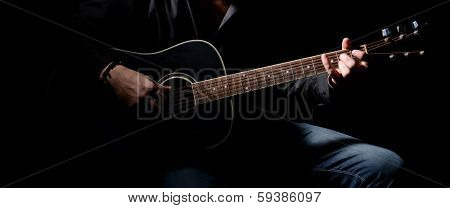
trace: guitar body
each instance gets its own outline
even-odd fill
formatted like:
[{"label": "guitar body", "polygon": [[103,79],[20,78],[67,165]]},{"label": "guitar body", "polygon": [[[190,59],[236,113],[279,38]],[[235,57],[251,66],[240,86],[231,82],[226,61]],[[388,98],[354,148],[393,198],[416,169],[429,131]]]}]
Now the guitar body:
[{"label": "guitar body", "polygon": [[[139,103],[138,109],[145,109],[138,113],[140,120],[148,120],[159,123],[164,122],[164,126],[168,127],[163,134],[170,144],[183,147],[193,147],[199,149],[211,149],[223,144],[230,136],[234,115],[232,98],[237,95],[246,94],[262,89],[314,76],[329,74],[327,70],[322,63],[322,54],[237,73],[232,75],[227,74],[222,58],[216,48],[208,42],[200,40],[190,40],[158,52],[152,53],[140,53],[114,49],[127,55],[129,59],[126,64],[132,64],[131,68],[135,69],[153,79],[161,85],[171,87],[168,94],[158,92],[148,96],[149,98]],[[361,45],[359,49],[369,54],[378,49],[389,45],[418,35],[418,24],[414,20],[412,32],[400,34],[396,37],[389,38],[385,37],[372,43]],[[351,50],[344,49],[336,51],[325,53],[330,62],[332,68],[338,67],[339,59],[341,54],[353,55]],[[395,52],[390,54],[403,54],[407,56],[414,53],[422,55],[423,51],[404,52]],[[372,53],[376,54],[387,54],[385,53]]]},{"label": "guitar body", "polygon": [[233,119],[234,115],[232,98],[225,99],[204,104],[196,103],[192,90],[192,84],[200,81],[207,80],[226,75],[226,70],[224,64],[220,55],[216,48],[208,42],[200,40],[192,40],[175,45],[176,46],[154,53],[140,53],[115,49],[114,50],[124,53],[137,71],[146,75],[158,83],[165,86],[169,86],[172,88],[168,92],[164,94],[164,98],[159,97],[154,99],[158,104],[158,108],[151,108],[147,99],[139,104],[138,109],[144,112],[139,112],[139,119],[154,122],[159,122],[163,125],[169,126],[168,131],[164,133],[171,143],[187,147],[212,149],[222,144],[230,137],[230,133],[233,126]]}]

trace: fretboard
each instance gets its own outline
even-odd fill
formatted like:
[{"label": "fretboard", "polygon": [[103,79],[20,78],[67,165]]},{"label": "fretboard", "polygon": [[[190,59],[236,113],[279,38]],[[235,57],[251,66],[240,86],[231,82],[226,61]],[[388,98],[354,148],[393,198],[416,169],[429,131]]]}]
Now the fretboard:
[{"label": "fretboard", "polygon": [[[192,88],[195,98],[197,104],[205,103],[230,97],[241,94],[250,92],[285,83],[291,82],[309,77],[327,73],[321,61],[321,55],[318,55],[309,57],[260,68],[233,74],[199,82],[193,84]],[[332,52],[326,54],[332,66],[337,66],[340,54],[346,53],[351,55],[349,50],[340,50]]]}]

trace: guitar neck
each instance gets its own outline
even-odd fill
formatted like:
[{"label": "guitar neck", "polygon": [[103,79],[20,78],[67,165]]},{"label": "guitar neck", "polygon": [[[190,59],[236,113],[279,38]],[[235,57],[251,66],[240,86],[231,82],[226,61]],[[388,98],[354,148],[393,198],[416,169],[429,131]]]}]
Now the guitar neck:
[{"label": "guitar neck", "polygon": [[[269,87],[302,79],[326,73],[327,72],[322,63],[321,58],[321,54],[309,57],[300,59],[246,71],[199,82],[193,84],[192,87],[195,98],[197,104],[205,103],[230,97],[241,94],[255,91]],[[332,66],[337,66],[339,60],[339,56],[344,53],[351,55],[351,52],[347,50],[334,51],[326,54]]]}]

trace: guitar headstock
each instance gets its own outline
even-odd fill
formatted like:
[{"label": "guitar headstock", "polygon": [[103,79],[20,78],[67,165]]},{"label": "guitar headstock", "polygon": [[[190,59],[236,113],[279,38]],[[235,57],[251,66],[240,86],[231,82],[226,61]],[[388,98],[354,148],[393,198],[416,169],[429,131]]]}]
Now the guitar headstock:
[{"label": "guitar headstock", "polygon": [[[417,55],[422,56],[426,51],[417,49],[415,50],[409,50],[399,51],[400,44],[404,45],[408,45],[407,42],[411,42],[419,37],[426,23],[420,24],[416,19],[406,24],[397,25],[392,27],[388,27],[381,30],[382,39],[366,44],[360,46],[360,50],[364,51],[367,55],[385,55],[392,59],[393,59],[397,56],[401,56],[408,57],[412,55]],[[395,49],[395,51],[387,51],[382,49]],[[411,45],[411,43],[408,44]]]}]

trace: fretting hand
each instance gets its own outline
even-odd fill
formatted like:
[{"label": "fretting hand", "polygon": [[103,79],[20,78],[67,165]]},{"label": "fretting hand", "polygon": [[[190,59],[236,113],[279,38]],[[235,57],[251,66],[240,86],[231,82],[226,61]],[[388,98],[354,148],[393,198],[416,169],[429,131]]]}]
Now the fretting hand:
[{"label": "fretting hand", "polygon": [[[338,67],[333,67],[328,59],[324,53],[321,58],[322,62],[330,77],[329,81],[331,86],[340,86],[347,80],[352,76],[354,70],[360,70],[368,68],[368,64],[366,61],[362,61],[365,55],[365,52],[358,50],[351,51],[353,58],[348,55],[349,54],[343,53],[339,57]],[[342,50],[350,50],[351,44],[349,38],[344,38],[342,42]]]}]

